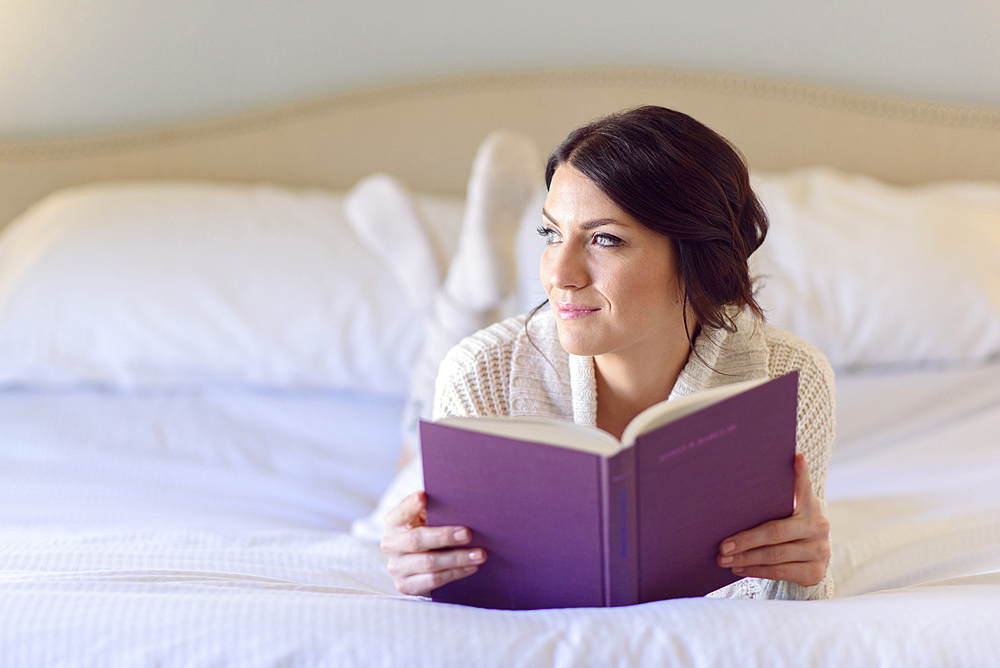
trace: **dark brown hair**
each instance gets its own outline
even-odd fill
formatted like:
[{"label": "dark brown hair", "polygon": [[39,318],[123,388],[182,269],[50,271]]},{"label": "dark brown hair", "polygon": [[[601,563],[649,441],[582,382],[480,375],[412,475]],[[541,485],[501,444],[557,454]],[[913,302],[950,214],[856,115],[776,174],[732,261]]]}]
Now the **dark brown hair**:
[{"label": "dark brown hair", "polygon": [[763,314],[753,295],[753,287],[747,264],[750,254],[762,244],[768,227],[766,215],[750,186],[747,166],[738,150],[724,138],[686,114],[658,106],[644,106],[607,116],[574,130],[548,159],[545,176],[548,187],[558,166],[567,163],[589,179],[619,207],[648,228],[668,237],[672,243],[685,297],[702,326],[735,330],[726,306],[746,308],[761,319]]}]

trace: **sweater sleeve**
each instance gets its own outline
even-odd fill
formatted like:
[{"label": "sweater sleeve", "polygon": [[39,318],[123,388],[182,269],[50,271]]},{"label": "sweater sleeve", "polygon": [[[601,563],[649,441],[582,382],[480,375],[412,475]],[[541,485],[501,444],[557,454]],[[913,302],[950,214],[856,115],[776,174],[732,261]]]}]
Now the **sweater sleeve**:
[{"label": "sweater sleeve", "polygon": [[[833,371],[824,356],[811,346],[786,334],[772,349],[772,364],[779,375],[793,369],[799,369],[799,380],[797,426],[797,451],[805,455],[814,492],[820,501],[825,514],[826,508],[826,480],[835,432],[835,387]],[[832,598],[834,589],[829,561],[824,579],[816,585],[805,587],[789,581],[767,581],[762,595],[769,598],[810,600]]]},{"label": "sweater sleeve", "polygon": [[[772,330],[769,342],[769,376],[776,377],[797,369],[799,373],[796,449],[805,455],[813,488],[825,511],[826,507],[825,496],[827,471],[834,438],[835,418],[835,388],[833,371],[823,354],[800,339],[780,330]],[[792,582],[753,578],[744,578],[709,595],[715,597],[793,599],[801,600],[832,598],[834,586],[829,563],[824,579],[816,585],[805,587]]]},{"label": "sweater sleeve", "polygon": [[835,422],[835,391],[834,374],[827,360],[819,351],[789,334],[784,334],[771,345],[771,376],[776,377],[797,369],[799,374],[797,425],[797,451],[805,454],[814,491],[825,507],[825,496],[827,472],[834,438]]}]

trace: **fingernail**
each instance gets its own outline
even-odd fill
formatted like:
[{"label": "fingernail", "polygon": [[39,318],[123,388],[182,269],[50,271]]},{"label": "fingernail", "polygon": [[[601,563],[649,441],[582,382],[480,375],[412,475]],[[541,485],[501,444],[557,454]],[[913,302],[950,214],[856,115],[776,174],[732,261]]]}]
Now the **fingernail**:
[{"label": "fingernail", "polygon": [[732,553],[736,547],[735,542],[731,541],[727,541],[722,544],[722,551],[723,555]]},{"label": "fingernail", "polygon": [[737,567],[732,569],[733,574],[740,574],[745,570],[741,567]]},{"label": "fingernail", "polygon": [[479,568],[476,566],[468,566],[464,568],[464,572],[467,574],[471,574],[476,572]]},{"label": "fingernail", "polygon": [[484,556],[481,550],[471,550],[468,555],[470,560],[475,563],[480,563],[484,560]]},{"label": "fingernail", "polygon": [[454,531],[453,536],[455,540],[463,542],[470,539],[469,531],[464,528]]},{"label": "fingernail", "polygon": [[728,566],[728,565],[733,563],[734,561],[734,557],[732,556],[725,556],[720,559],[720,565],[723,566]]}]

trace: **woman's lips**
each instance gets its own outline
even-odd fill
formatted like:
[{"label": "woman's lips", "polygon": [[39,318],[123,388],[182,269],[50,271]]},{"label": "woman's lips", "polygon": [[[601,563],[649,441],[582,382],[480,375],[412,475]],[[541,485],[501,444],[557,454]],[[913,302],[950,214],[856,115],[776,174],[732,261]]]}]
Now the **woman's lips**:
[{"label": "woman's lips", "polygon": [[579,304],[560,302],[557,305],[557,316],[561,319],[566,320],[584,318],[600,310],[598,307],[591,307]]}]

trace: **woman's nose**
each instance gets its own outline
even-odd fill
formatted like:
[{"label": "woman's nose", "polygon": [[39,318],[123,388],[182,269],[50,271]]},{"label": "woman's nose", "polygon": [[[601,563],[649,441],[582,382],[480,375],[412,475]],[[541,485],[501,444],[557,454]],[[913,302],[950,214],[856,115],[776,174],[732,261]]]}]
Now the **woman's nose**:
[{"label": "woman's nose", "polygon": [[589,280],[584,251],[576,247],[571,243],[564,242],[548,248],[543,256],[541,267],[543,282],[548,282],[554,287],[565,289],[585,287]]}]

